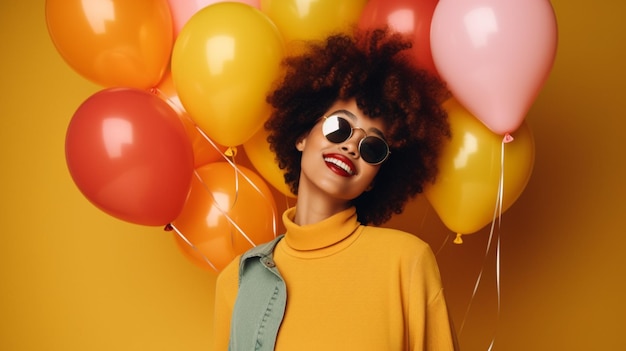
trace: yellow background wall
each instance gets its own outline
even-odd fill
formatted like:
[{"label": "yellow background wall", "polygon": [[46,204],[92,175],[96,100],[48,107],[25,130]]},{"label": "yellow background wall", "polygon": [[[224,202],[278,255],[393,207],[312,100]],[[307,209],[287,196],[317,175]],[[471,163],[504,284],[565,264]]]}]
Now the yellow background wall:
[{"label": "yellow background wall", "polygon": [[[501,309],[497,310],[493,252],[485,255],[488,228],[465,238],[465,245],[454,245],[445,239],[449,233],[423,199],[418,200],[390,223],[418,234],[431,244],[437,253],[456,327],[465,321],[460,340],[464,350],[485,350],[495,333],[496,350],[625,350],[626,278],[626,186],[624,87],[626,80],[626,41],[625,2],[613,1],[552,0],[558,19],[560,41],[556,63],[547,84],[527,117],[536,139],[536,161],[532,178],[519,200],[503,217],[501,236]],[[77,75],[62,60],[51,43],[45,26],[44,1],[2,0],[0,12],[0,350],[210,350],[212,302],[215,275],[188,262],[179,252],[171,235],[158,228],[134,225],[109,217],[90,204],[74,186],[64,162],[64,139],[66,128],[76,107],[99,88]],[[486,255],[486,268],[477,294],[472,298],[473,285]]]}]

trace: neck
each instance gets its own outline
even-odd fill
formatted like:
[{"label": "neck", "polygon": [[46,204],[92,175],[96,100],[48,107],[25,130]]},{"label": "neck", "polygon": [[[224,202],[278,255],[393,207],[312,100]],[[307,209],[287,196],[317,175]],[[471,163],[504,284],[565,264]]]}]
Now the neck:
[{"label": "neck", "polygon": [[351,206],[350,202],[342,199],[338,199],[330,197],[322,192],[316,192],[300,188],[298,194],[296,205],[296,211],[294,219],[294,223],[302,226],[303,225],[315,224],[344,210],[345,210]]}]

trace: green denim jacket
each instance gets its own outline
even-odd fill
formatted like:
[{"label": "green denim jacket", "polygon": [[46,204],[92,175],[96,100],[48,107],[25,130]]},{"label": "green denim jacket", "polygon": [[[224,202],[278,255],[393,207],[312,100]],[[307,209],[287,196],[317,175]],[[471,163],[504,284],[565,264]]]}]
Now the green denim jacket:
[{"label": "green denim jacket", "polygon": [[287,294],[285,282],[278,271],[273,260],[273,251],[277,243],[282,239],[284,235],[280,235],[270,242],[256,247],[243,254],[240,261],[239,274],[239,289],[232,316],[231,329],[229,344],[229,351],[266,351],[274,350],[278,330],[283,319],[286,303]]}]

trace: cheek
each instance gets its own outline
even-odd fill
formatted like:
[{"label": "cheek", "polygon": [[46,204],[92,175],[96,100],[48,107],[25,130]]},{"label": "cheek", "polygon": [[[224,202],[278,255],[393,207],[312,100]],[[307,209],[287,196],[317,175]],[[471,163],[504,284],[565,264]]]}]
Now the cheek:
[{"label": "cheek", "polygon": [[308,172],[314,171],[322,166],[321,161],[322,159],[319,152],[318,153],[316,148],[312,147],[311,143],[307,143],[305,147],[301,150],[301,170]]},{"label": "cheek", "polygon": [[376,177],[380,168],[380,166],[375,166],[375,167],[368,165],[367,165],[362,168],[363,175],[362,173],[363,182],[367,183],[368,185],[372,183]]}]

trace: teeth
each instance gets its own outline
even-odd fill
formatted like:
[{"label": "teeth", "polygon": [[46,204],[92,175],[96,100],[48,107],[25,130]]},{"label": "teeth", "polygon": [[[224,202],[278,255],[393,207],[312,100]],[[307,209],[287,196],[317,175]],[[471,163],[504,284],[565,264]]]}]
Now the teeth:
[{"label": "teeth", "polygon": [[348,173],[348,174],[352,175],[355,173],[354,172],[351,167],[347,164],[346,163],[334,158],[328,157],[327,157],[323,159],[325,160],[325,161],[333,164],[339,167]]}]

